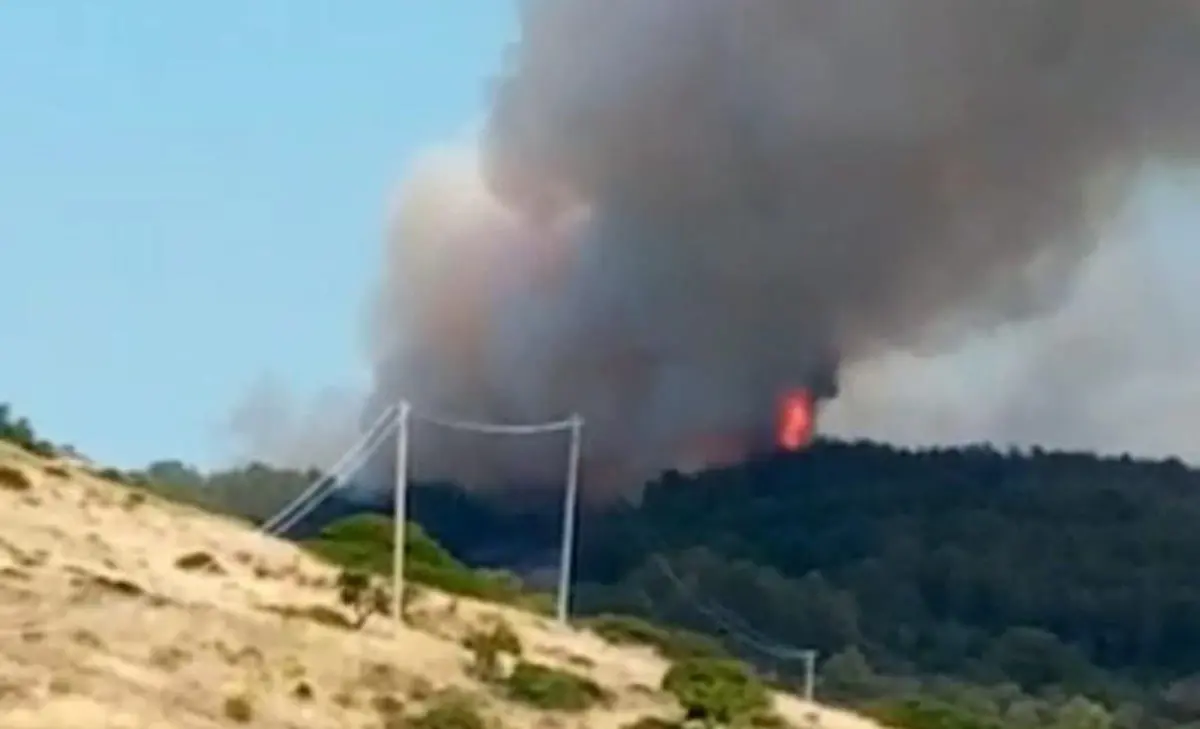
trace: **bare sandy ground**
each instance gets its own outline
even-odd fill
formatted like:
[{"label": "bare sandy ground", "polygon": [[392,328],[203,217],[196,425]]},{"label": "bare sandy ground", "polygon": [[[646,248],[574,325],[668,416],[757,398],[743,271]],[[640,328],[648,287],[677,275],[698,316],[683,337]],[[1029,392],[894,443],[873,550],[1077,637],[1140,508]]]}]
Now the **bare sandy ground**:
[{"label": "bare sandy ground", "polygon": [[[333,729],[384,727],[385,706],[399,702],[414,711],[439,691],[456,689],[476,695],[494,727],[538,727],[542,729],[615,729],[644,716],[674,717],[677,708],[655,690],[667,665],[649,650],[612,646],[590,633],[567,630],[539,616],[426,591],[415,607],[411,627],[400,627],[378,616],[356,633],[293,615],[312,606],[334,607],[333,572],[288,543],[259,534],[247,526],[106,482],[75,466],[39,460],[0,443],[0,465],[18,468],[29,480],[28,488],[0,487],[0,727],[7,729],[181,729],[240,726]],[[577,715],[532,711],[496,698],[464,672],[469,656],[458,642],[465,631],[497,614],[514,626],[533,659],[590,676],[617,697],[610,706]],[[798,727],[814,714],[821,726],[833,729],[871,729],[876,725],[855,715],[780,695],[778,710]],[[188,557],[199,564],[181,568],[178,560]]]}]

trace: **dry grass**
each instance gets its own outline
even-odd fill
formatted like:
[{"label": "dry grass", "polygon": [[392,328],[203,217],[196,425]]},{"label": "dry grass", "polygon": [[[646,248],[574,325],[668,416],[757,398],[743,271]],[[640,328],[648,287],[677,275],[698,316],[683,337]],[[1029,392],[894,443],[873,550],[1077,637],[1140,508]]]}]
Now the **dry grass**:
[{"label": "dry grass", "polygon": [[[29,487],[0,488],[0,725],[6,729],[118,728],[304,727],[312,729],[420,727],[424,729],[492,729],[554,726],[572,729],[617,729],[649,717],[671,717],[676,708],[656,690],[666,666],[650,649],[612,646],[593,634],[564,630],[543,617],[428,591],[412,607],[412,626],[400,628],[377,616],[355,632],[336,602],[333,572],[285,542],[262,536],[240,524],[153,497],[130,497],[133,492],[58,461],[40,462],[0,447],[0,480],[19,472]],[[469,675],[470,655],[461,642],[474,631],[487,630],[501,622],[513,628],[527,661],[576,673],[604,690],[607,700],[578,714],[549,713],[506,698]],[[817,707],[823,728],[870,729],[873,725],[853,715]],[[812,708],[795,698],[780,698],[780,709],[798,727]]]}]

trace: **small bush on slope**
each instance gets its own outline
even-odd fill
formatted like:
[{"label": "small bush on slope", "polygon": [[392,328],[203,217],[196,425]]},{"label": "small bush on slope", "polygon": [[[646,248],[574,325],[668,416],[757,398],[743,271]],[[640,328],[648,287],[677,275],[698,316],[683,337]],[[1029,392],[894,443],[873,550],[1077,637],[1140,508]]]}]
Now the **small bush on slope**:
[{"label": "small bush on slope", "polygon": [[470,673],[480,680],[487,681],[495,681],[501,679],[501,657],[506,654],[518,658],[522,655],[523,648],[519,637],[508,623],[501,621],[489,631],[475,630],[469,633],[463,641],[463,645],[472,653],[473,658]]},{"label": "small bush on slope", "polygon": [[422,714],[411,718],[407,724],[413,729],[487,729],[487,724],[475,705],[466,697],[452,693],[436,698]]},{"label": "small bush on slope", "polygon": [[659,717],[649,716],[645,716],[625,725],[620,729],[680,729],[681,725],[677,722],[670,721]]},{"label": "small bush on slope", "polygon": [[615,645],[639,644],[651,647],[669,661],[698,658],[726,658],[730,655],[716,640],[688,631],[665,628],[636,617],[617,615],[600,615],[584,620],[583,625],[605,640]]},{"label": "small bush on slope", "polygon": [[[457,560],[429,536],[418,524],[408,523],[405,534],[406,574],[412,581],[452,593],[497,602],[540,608],[537,598],[523,591],[519,581],[510,575],[473,570]],[[304,544],[310,551],[329,562],[347,569],[382,575],[391,574],[393,553],[393,528],[391,520],[378,515],[369,514],[346,518],[330,524],[314,539]]]},{"label": "small bush on slope", "polygon": [[339,592],[339,601],[355,613],[354,629],[361,629],[373,613],[387,613],[390,603],[389,596],[382,588],[374,584],[370,574],[350,570],[346,570],[339,574],[336,585]]},{"label": "small bush on slope", "polygon": [[26,451],[35,455],[48,458],[56,456],[56,449],[52,443],[39,438],[28,419],[24,417],[13,417],[10,406],[4,403],[0,403],[0,439],[10,442]]},{"label": "small bush on slope", "polygon": [[920,699],[911,699],[897,702],[887,702],[877,706],[870,712],[872,717],[887,725],[899,729],[1004,729],[999,723],[971,713],[949,704],[934,700]]},{"label": "small bush on slope", "polygon": [[502,657],[507,656],[520,659],[523,649],[520,638],[508,623],[501,621],[488,631],[476,630],[469,633],[462,643],[473,654],[473,662],[469,671],[475,678],[499,688],[508,699],[545,710],[562,711],[583,711],[607,699],[608,695],[599,685],[589,679],[570,672],[524,660],[518,660],[509,674],[505,677]]},{"label": "small bush on slope", "polygon": [[688,718],[701,720],[708,724],[727,726],[736,723],[745,723],[766,712],[770,706],[770,697],[767,689],[741,662],[725,659],[693,659],[679,662],[670,668],[663,679],[662,689],[676,698],[684,709]]},{"label": "small bush on slope", "polygon": [[15,467],[0,465],[0,488],[11,491],[29,491],[32,487],[32,482],[24,471]]},{"label": "small bush on slope", "polygon": [[569,672],[532,662],[519,661],[511,675],[502,682],[508,698],[543,710],[566,711],[584,711],[605,700],[608,695],[599,685],[587,678]]}]

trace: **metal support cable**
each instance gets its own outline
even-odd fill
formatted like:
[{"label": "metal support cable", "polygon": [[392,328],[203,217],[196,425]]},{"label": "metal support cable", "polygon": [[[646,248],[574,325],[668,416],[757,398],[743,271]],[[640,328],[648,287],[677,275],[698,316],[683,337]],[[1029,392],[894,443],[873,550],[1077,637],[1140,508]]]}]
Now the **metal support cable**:
[{"label": "metal support cable", "polygon": [[574,417],[556,421],[528,424],[497,424],[461,419],[456,419],[424,414],[413,411],[411,416],[414,421],[418,421],[448,429],[498,435],[529,435],[570,430],[575,427],[576,421]]},{"label": "metal support cable", "polygon": [[325,487],[331,482],[340,482],[349,466],[357,468],[361,461],[365,450],[367,455],[376,448],[379,436],[394,420],[396,412],[396,405],[387,407],[367,430],[360,439],[353,444],[326,473],[319,477],[299,495],[261,525],[260,529],[265,532],[274,533],[285,531],[289,526],[279,530],[279,524],[286,519],[293,524],[299,520],[290,518],[293,509],[301,509]]}]

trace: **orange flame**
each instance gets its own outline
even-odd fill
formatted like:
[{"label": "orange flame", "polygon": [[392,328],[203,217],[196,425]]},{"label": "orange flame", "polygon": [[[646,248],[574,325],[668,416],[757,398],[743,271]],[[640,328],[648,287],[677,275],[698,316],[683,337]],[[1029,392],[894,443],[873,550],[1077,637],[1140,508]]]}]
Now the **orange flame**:
[{"label": "orange flame", "polygon": [[811,392],[806,389],[796,389],[786,393],[781,400],[776,438],[778,447],[788,451],[797,451],[807,446],[812,439],[814,426],[814,402]]}]

